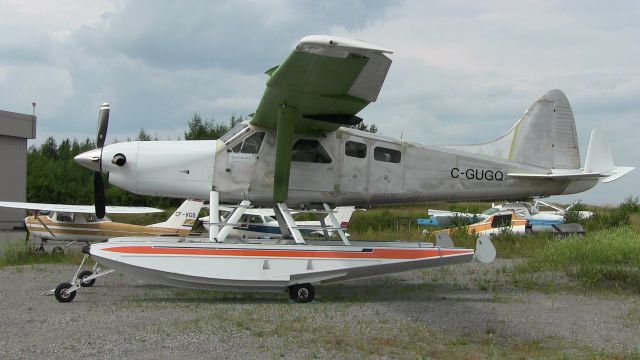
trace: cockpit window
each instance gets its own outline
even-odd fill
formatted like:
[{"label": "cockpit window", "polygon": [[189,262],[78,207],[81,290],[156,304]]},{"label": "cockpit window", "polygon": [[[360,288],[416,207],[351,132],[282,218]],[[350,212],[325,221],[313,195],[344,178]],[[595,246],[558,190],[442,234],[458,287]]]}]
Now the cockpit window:
[{"label": "cockpit window", "polygon": [[248,122],[242,122],[237,124],[230,130],[219,138],[219,140],[223,141],[226,145],[231,140],[237,135],[243,132],[248,130],[249,126]]},{"label": "cockpit window", "polygon": [[488,215],[489,216],[500,211],[498,208],[496,208],[492,207],[483,212],[484,215]]},{"label": "cockpit window", "polygon": [[57,221],[66,222],[73,222],[73,213],[59,212],[58,211],[56,218]]},{"label": "cockpit window", "polygon": [[300,162],[323,163],[331,163],[332,159],[317,140],[307,139],[298,139],[293,146],[292,161]]},{"label": "cockpit window", "polygon": [[232,152],[237,153],[257,154],[261,144],[264,138],[265,134],[264,132],[256,132],[250,136],[240,143],[239,143],[232,148]]}]

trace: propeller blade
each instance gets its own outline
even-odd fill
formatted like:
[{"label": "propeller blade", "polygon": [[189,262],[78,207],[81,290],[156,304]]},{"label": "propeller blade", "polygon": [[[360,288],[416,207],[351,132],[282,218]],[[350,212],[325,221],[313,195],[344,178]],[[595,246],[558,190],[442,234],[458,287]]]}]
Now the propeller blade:
[{"label": "propeller blade", "polygon": [[109,119],[110,105],[107,103],[103,103],[100,110],[97,134],[96,143],[97,148],[102,148],[104,145],[107,133],[108,123]]},{"label": "propeller blade", "polygon": [[104,185],[101,173],[95,171],[94,176],[94,192],[95,210],[97,218],[102,218],[106,215],[105,204],[106,200],[105,199],[105,192]]}]

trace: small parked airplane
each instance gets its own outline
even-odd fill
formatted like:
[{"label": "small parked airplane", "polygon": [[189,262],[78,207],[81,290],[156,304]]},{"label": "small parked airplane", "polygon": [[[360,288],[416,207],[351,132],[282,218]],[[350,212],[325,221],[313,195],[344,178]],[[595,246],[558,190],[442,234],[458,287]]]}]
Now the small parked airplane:
[{"label": "small parked airplane", "polygon": [[[453,218],[460,218],[469,219],[472,221],[480,221],[485,220],[490,216],[497,213],[502,213],[506,211],[511,211],[515,213],[516,217],[527,220],[530,230],[534,232],[541,231],[553,231],[553,225],[556,225],[565,223],[565,216],[570,209],[574,207],[575,203],[564,209],[549,203],[538,200],[533,204],[526,202],[514,202],[499,204],[492,204],[492,207],[479,214],[428,209],[429,216],[438,220],[434,223],[447,226],[447,224]],[[594,212],[588,211],[577,211],[578,218],[585,219],[592,216]],[[553,210],[540,210],[545,207]]]},{"label": "small parked airplane", "polygon": [[[480,221],[466,226],[467,231],[469,234],[486,235],[491,236],[504,231],[508,231],[519,234],[525,234],[527,227],[527,220],[520,218],[511,210],[505,210],[493,213]],[[454,229],[446,229],[444,230],[440,230],[451,234]]]},{"label": "small parked airplane", "polygon": [[[98,218],[95,214],[95,207],[91,205],[70,205],[18,202],[0,202],[0,207],[24,209],[32,211],[34,215],[26,217],[24,221],[27,230],[32,237],[41,239],[39,250],[44,250],[44,246],[47,241],[61,241],[67,244],[63,246],[57,246],[53,248],[52,253],[62,253],[65,248],[77,242],[101,242],[113,237],[129,236],[174,235],[188,235],[204,201],[186,200],[165,222],[144,226],[113,222],[108,217]],[[146,207],[106,206],[106,212],[110,214],[136,214],[164,212],[164,210]],[[47,214],[37,214],[47,212]]]},{"label": "small parked airplane", "polygon": [[[239,124],[217,140],[124,142],[104,146],[110,106],[104,103],[100,112],[96,149],[78,155],[74,160],[95,172],[96,211],[101,214],[104,208],[102,174],[109,174],[109,183],[129,191],[145,195],[209,199],[215,215],[220,201],[240,204],[224,225],[211,228],[209,243],[177,238],[121,238],[90,246],[87,253],[103,265],[168,285],[192,288],[258,291],[288,291],[293,301],[306,302],[313,300],[315,291],[312,284],[467,262],[475,257],[492,262],[496,250],[486,237],[478,238],[476,251],[422,243],[359,242],[353,246],[341,230],[336,230],[345,246],[337,246],[333,242],[307,243],[293,220],[287,202],[309,208],[320,205],[327,211],[332,206],[418,203],[437,200],[515,198],[577,193],[595,186],[600,179],[609,183],[634,169],[614,165],[603,133],[593,130],[584,168],[581,166],[574,118],[566,96],[559,90],[549,91],[534,103],[510,131],[496,140],[478,145],[450,146],[428,146],[351,129],[363,120],[355,115],[377,98],[391,64],[387,56],[391,51],[362,41],[332,36],[315,35],[303,38],[283,63],[267,71],[267,88],[251,120]],[[224,242],[232,227],[251,203],[273,206],[285,239],[228,244]],[[72,301],[81,281],[59,284],[53,292],[60,302]],[[110,270],[93,274],[93,278],[107,274]],[[340,228],[333,216],[331,224]]]},{"label": "small parked airplane", "polygon": [[[271,208],[265,208],[255,209],[251,208],[246,210],[236,225],[228,236],[243,238],[241,239],[250,238],[262,239],[279,238],[283,236],[278,222],[275,218],[275,211]],[[329,214],[321,221],[296,221],[296,225],[300,230],[303,235],[314,235],[323,236],[327,224],[331,224],[331,220]],[[352,215],[355,210],[355,206],[345,206],[343,207],[337,207],[333,210],[335,216],[341,228],[346,229]],[[235,209],[231,207],[220,206],[221,220],[226,220]],[[206,230],[209,231],[210,225],[209,216],[199,218]],[[335,231],[331,228],[327,228],[327,237],[333,236]],[[295,214],[295,210],[290,213]]]}]

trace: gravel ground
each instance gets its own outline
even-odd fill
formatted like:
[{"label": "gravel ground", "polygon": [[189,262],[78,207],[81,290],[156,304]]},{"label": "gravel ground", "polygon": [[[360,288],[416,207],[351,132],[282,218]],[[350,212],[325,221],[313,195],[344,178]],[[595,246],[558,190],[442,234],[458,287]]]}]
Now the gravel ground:
[{"label": "gravel ground", "polygon": [[[158,359],[183,357],[194,358],[420,358],[477,358],[561,355],[572,358],[596,354],[632,356],[640,352],[640,301],[634,294],[593,292],[582,294],[572,290],[544,292],[514,288],[507,285],[514,261],[499,260],[491,265],[470,264],[454,267],[416,271],[359,281],[316,286],[317,300],[310,304],[292,304],[284,293],[256,295],[183,290],[164,287],[135,279],[128,275],[114,273],[98,280],[94,287],[81,289],[72,303],[60,304],[53,297],[40,294],[71,277],[76,267],[69,265],[40,265],[0,268],[0,326],[0,359],[27,358],[45,359],[68,357]],[[560,283],[568,281],[557,276],[553,280]]]}]

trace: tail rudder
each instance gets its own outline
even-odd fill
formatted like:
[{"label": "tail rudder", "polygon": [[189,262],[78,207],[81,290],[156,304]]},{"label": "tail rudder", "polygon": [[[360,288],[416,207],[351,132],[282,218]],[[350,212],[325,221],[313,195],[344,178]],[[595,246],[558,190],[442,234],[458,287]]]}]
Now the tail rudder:
[{"label": "tail rudder", "polygon": [[[345,228],[348,226],[350,219],[352,215],[355,210],[355,206],[343,206],[334,208],[334,215],[338,223],[341,227]],[[332,224],[329,216],[324,218],[326,224]]]},{"label": "tail rudder", "polygon": [[482,144],[455,146],[450,147],[462,150],[549,169],[580,169],[580,159],[575,122],[572,110],[567,98],[561,90],[554,89],[549,91],[533,103],[511,129],[504,135],[492,141]]},{"label": "tail rudder", "polygon": [[197,200],[185,200],[177,210],[164,222],[150,225],[152,227],[160,227],[180,230],[191,231],[203,204],[203,201]]}]

